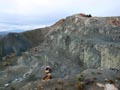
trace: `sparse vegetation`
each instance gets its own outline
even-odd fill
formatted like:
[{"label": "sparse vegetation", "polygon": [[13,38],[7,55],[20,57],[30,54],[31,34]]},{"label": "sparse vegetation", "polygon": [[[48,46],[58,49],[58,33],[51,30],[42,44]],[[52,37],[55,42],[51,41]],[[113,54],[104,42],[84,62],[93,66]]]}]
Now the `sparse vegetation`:
[{"label": "sparse vegetation", "polygon": [[80,77],[82,76],[78,77],[78,81],[83,82],[84,81],[84,77]]},{"label": "sparse vegetation", "polygon": [[38,85],[37,90],[42,90],[44,88],[40,85]]},{"label": "sparse vegetation", "polygon": [[57,82],[58,84],[62,84],[62,80],[58,80]]},{"label": "sparse vegetation", "polygon": [[11,85],[10,90],[17,90],[12,86]]},{"label": "sparse vegetation", "polygon": [[118,78],[116,79],[120,81],[120,76],[115,77]]},{"label": "sparse vegetation", "polygon": [[80,82],[77,82],[76,85],[77,90],[84,90],[84,84]]}]

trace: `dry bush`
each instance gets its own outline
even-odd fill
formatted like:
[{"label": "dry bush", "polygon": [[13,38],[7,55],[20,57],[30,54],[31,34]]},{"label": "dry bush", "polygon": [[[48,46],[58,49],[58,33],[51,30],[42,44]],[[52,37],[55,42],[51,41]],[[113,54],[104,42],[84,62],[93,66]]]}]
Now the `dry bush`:
[{"label": "dry bush", "polygon": [[17,90],[13,87],[10,87],[10,90]]},{"label": "dry bush", "polygon": [[119,80],[120,80],[120,76],[117,76],[116,79]]},{"label": "dry bush", "polygon": [[84,90],[84,84],[80,82],[77,82],[76,85],[77,90]]},{"label": "dry bush", "polygon": [[60,84],[58,85],[62,84],[62,80],[58,79],[57,82],[57,84]]},{"label": "dry bush", "polygon": [[43,89],[42,85],[38,85],[37,90],[43,90]]}]

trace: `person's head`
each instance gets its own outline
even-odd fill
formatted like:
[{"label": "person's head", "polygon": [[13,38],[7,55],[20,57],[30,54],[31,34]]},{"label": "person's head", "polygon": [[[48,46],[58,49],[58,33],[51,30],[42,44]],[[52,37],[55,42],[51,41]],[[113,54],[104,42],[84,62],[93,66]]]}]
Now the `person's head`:
[{"label": "person's head", "polygon": [[50,70],[50,68],[46,68],[45,70]]},{"label": "person's head", "polygon": [[109,84],[114,84],[114,81],[113,80],[109,80]]}]

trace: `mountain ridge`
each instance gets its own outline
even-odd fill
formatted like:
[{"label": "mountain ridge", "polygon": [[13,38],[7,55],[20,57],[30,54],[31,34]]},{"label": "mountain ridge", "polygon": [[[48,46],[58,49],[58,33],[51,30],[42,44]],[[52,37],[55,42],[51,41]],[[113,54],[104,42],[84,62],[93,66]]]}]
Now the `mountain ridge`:
[{"label": "mountain ridge", "polygon": [[[6,66],[2,66],[5,67],[5,68],[0,76],[1,80],[0,85],[3,86],[7,83],[8,83],[13,87],[17,88],[17,90],[26,90],[33,89],[37,88],[39,90],[43,90],[37,87],[41,86],[46,90],[51,90],[49,89],[58,90],[89,90],[91,89],[96,90],[92,87],[98,88],[102,90],[102,88],[97,87],[95,83],[98,82],[104,83],[107,77],[108,80],[112,80],[119,86],[115,86],[119,88],[120,88],[120,82],[119,78],[120,72],[120,55],[119,57],[120,51],[120,17],[84,17],[79,14],[75,14],[75,15],[70,16],[57,22],[53,25],[49,27],[44,28],[25,32],[18,34],[16,34],[20,37],[20,41],[22,35],[22,40],[27,40],[25,41],[30,43],[27,45],[31,47],[25,47],[29,48],[25,50],[27,51],[21,52],[21,56],[12,58],[8,58],[8,57],[1,61],[4,61]],[[46,82],[42,82],[43,76],[45,75],[44,73],[44,69],[46,66],[50,66],[52,71],[51,73],[52,77],[51,81]],[[80,89],[81,82],[82,83],[84,83],[84,89]],[[10,63],[11,59],[15,62],[14,64]],[[81,76],[83,76],[85,80],[81,81],[81,80]],[[56,83],[60,79],[62,84]],[[89,81],[88,85],[85,83],[87,78],[88,82]],[[4,75],[5,75],[9,76],[4,79]],[[20,44],[24,46],[24,43],[20,43]],[[6,89],[8,90],[11,88],[9,87]],[[15,38],[14,34],[13,33],[13,38]],[[7,41],[11,42],[11,40]],[[10,46],[10,47],[14,45],[14,44]],[[95,82],[91,82],[91,80],[93,81]],[[7,61],[7,66],[6,64]],[[72,85],[73,87],[70,86]]]}]

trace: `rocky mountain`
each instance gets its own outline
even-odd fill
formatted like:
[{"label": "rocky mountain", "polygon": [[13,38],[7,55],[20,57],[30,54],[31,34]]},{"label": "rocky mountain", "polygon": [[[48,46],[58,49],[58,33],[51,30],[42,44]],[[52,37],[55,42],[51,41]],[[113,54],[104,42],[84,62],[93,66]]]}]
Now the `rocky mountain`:
[{"label": "rocky mountain", "polygon": [[[1,62],[0,82],[1,89],[10,90],[67,90],[101,90],[103,89],[96,86],[96,82],[105,83],[105,80],[112,80],[115,84],[117,88],[120,88],[120,17],[84,17],[79,14],[75,14],[75,15],[67,17],[57,22],[53,25],[49,27],[34,30],[25,32],[18,34],[15,33],[9,34],[1,40],[5,43],[2,46],[1,53],[5,55],[12,53],[15,53],[19,51],[22,55],[17,57],[15,56],[5,56]],[[51,66],[51,71],[52,79],[46,82],[42,82],[42,78],[45,76],[44,69],[47,66]],[[4,54],[5,50],[2,49],[6,49],[7,54]]]}]

